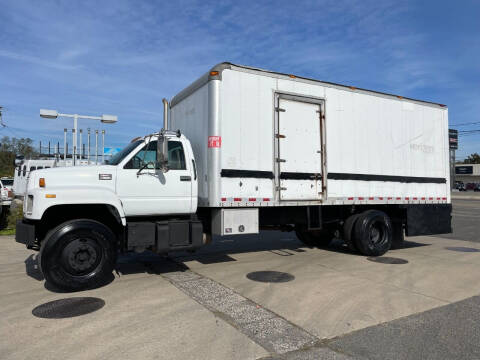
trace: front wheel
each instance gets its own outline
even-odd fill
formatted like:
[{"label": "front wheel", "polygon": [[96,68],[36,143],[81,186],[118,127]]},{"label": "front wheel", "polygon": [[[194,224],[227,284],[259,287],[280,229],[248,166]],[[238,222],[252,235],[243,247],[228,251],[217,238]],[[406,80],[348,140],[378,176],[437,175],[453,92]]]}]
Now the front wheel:
[{"label": "front wheel", "polygon": [[85,219],[67,221],[49,232],[42,243],[39,255],[39,264],[46,281],[60,289],[70,291],[75,291],[98,287],[106,283],[112,275],[116,260],[115,236],[111,230],[103,224],[93,220]]}]

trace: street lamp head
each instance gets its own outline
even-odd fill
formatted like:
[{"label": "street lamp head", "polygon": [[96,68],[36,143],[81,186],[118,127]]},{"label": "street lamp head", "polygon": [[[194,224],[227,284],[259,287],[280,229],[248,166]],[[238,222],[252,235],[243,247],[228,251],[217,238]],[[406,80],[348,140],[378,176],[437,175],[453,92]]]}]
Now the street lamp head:
[{"label": "street lamp head", "polygon": [[40,115],[42,118],[55,119],[58,117],[58,112],[55,110],[40,109]]},{"label": "street lamp head", "polygon": [[113,115],[108,115],[104,114],[103,116],[102,114],[101,121],[103,123],[116,123],[118,120],[117,116]]}]

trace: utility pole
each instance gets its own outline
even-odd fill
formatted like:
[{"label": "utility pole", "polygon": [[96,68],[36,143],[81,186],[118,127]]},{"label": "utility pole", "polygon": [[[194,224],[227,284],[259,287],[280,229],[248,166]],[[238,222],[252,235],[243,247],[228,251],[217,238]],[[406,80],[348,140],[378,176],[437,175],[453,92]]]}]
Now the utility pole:
[{"label": "utility pole", "polygon": [[95,130],[95,165],[99,164],[98,163],[98,130]]},{"label": "utility pole", "polygon": [[89,166],[90,162],[90,146],[91,148],[90,141],[90,128],[87,128],[88,138],[87,136],[88,141],[87,152],[87,163]]}]

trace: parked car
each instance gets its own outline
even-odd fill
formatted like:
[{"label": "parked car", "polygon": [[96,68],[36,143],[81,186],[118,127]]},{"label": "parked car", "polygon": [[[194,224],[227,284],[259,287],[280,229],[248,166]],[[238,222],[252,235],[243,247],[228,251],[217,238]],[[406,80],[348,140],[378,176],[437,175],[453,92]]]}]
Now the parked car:
[{"label": "parked car", "polygon": [[465,184],[462,182],[456,182],[455,187],[457,190],[462,191],[467,191]]},{"label": "parked car", "polygon": [[0,179],[0,193],[1,205],[9,207],[13,198],[13,193],[12,189],[13,185],[13,178],[3,177],[1,178]]},{"label": "parked car", "polygon": [[474,190],[476,186],[476,184],[474,183],[467,183],[466,186],[466,190]]},{"label": "parked car", "polygon": [[475,192],[479,192],[480,190],[480,184],[476,184],[475,188],[474,189]]}]

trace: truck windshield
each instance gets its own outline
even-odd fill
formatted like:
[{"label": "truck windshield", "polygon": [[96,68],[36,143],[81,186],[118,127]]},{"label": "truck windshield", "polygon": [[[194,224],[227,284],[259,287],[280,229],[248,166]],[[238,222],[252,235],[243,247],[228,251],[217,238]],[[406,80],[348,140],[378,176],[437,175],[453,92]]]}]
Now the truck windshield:
[{"label": "truck windshield", "polygon": [[140,144],[144,141],[142,140],[138,140],[134,142],[132,142],[115,155],[110,159],[108,160],[107,164],[112,165],[117,165],[132,151]]}]

